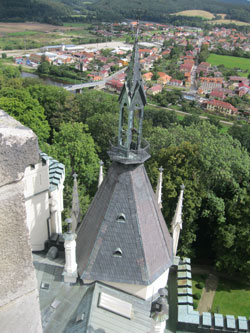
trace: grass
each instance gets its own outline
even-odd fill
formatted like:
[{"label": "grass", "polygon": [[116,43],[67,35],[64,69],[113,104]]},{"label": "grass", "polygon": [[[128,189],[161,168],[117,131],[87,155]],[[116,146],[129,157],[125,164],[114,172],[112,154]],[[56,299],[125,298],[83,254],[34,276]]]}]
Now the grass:
[{"label": "grass", "polygon": [[241,26],[249,26],[250,24],[246,22],[234,20],[222,19],[218,19],[220,20],[214,20],[210,22],[213,24],[233,24]]},{"label": "grass", "polygon": [[35,35],[39,32],[30,30],[29,31],[25,31],[13,32],[7,34],[8,37],[21,37],[31,35]]},{"label": "grass", "polygon": [[220,132],[224,134],[228,132],[228,131],[231,126],[222,125],[221,123],[222,127],[220,130]]},{"label": "grass", "polygon": [[177,113],[177,117],[178,121],[182,121],[185,117],[186,116],[182,116],[178,114]]},{"label": "grass", "polygon": [[250,59],[246,58],[237,57],[220,55],[215,54],[211,53],[207,60],[211,65],[219,66],[217,65],[223,65],[228,68],[239,68],[243,70],[247,70],[250,74]]},{"label": "grass", "polygon": [[205,279],[206,281],[207,276],[202,274],[193,274],[192,277],[192,293],[195,294],[197,293],[201,295],[202,293],[202,289],[200,289],[196,287],[197,283],[201,282],[205,284]]},{"label": "grass", "polygon": [[202,17],[202,18],[210,20],[214,18],[215,17],[214,14],[211,13],[207,11],[199,10],[185,10],[187,11],[182,11],[174,14],[177,15],[186,16],[193,17],[191,16],[198,17]]},{"label": "grass", "polygon": [[214,299],[212,308],[212,312],[218,312],[224,315],[244,316],[249,317],[250,315],[250,289],[243,285],[238,282],[231,281],[224,279],[220,278]]}]

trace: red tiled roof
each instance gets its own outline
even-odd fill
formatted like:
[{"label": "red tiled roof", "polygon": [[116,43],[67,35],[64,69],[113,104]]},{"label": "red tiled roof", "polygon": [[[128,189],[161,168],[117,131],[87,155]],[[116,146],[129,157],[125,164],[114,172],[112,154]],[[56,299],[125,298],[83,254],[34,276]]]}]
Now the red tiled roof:
[{"label": "red tiled roof", "polygon": [[238,110],[238,109],[234,107],[234,106],[229,103],[223,101],[217,100],[213,100],[211,101],[207,101],[207,104],[213,105],[217,107],[221,107],[227,109],[229,109],[235,112],[239,111]]}]

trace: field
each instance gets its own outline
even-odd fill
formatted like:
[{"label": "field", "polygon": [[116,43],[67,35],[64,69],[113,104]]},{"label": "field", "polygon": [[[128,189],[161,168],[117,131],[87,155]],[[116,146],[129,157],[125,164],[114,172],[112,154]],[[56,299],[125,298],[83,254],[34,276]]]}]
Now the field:
[{"label": "field", "polygon": [[[215,65],[215,66],[219,65],[223,65],[228,68],[240,68],[241,70],[245,70],[248,72],[244,73],[244,76],[247,76],[249,72],[250,75],[250,59],[230,56],[219,55],[215,54],[211,54],[208,58],[207,60],[211,65]],[[242,72],[241,74],[238,75],[242,75]]]},{"label": "field", "polygon": [[205,20],[209,20],[211,24],[226,24],[245,25],[250,25],[249,23],[239,21],[235,20],[231,20],[225,19],[226,15],[227,14],[218,14],[216,15],[221,17],[221,19],[214,20],[215,16],[215,15],[210,12],[201,10],[188,10],[184,11],[178,12],[172,15],[177,15],[193,17],[200,17],[204,19]]},{"label": "field", "polygon": [[87,29],[90,25],[82,24],[80,25],[68,24],[64,26],[56,26],[47,24],[31,23],[4,23],[0,22],[0,49],[4,50],[27,49],[32,49],[39,48],[42,46],[48,45],[63,44],[61,43],[68,44],[77,43],[79,38],[85,42],[89,42],[92,37],[97,38],[94,36]]},{"label": "field", "polygon": [[249,26],[250,24],[245,22],[234,20],[222,19],[218,19],[220,20],[214,20],[210,22],[213,24],[233,24],[241,26]]},{"label": "field", "polygon": [[192,17],[193,16],[198,17],[202,17],[202,18],[210,20],[214,18],[215,17],[214,14],[211,13],[207,11],[199,10],[185,10],[187,11],[183,11],[176,13],[175,14],[175,15],[188,16]]},{"label": "field", "polygon": [[218,312],[225,315],[243,316],[250,317],[250,289],[244,286],[237,282],[228,281],[228,280],[220,278],[219,282],[214,299],[212,308],[212,312]]}]

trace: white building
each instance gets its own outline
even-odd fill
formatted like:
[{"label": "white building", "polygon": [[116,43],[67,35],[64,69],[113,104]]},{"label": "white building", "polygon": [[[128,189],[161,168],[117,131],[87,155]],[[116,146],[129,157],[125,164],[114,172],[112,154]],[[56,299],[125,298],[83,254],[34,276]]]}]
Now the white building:
[{"label": "white building", "polygon": [[52,233],[62,233],[62,226],[61,213],[63,210],[63,185],[65,174],[64,165],[55,160],[44,153],[40,153],[40,159],[37,164],[26,167],[23,180],[24,184],[24,194],[28,228],[29,228],[32,251],[39,251],[44,250],[45,242]]}]

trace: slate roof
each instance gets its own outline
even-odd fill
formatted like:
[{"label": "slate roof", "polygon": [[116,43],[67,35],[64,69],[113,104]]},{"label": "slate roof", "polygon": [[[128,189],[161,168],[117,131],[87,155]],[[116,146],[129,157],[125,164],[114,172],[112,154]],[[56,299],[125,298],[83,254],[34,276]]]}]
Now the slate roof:
[{"label": "slate roof", "polygon": [[50,186],[49,188],[51,192],[57,188],[58,188],[59,184],[60,184],[65,173],[65,169],[64,165],[46,154],[42,152],[40,152],[40,156],[43,160],[48,161],[49,161],[49,181]]},{"label": "slate roof", "polygon": [[[94,280],[146,285],[150,284],[172,265],[173,255],[172,240],[163,217],[143,164],[129,165],[113,162],[87,213],[77,233],[76,255],[78,266],[78,273],[83,280]],[[117,216],[125,214],[126,222],[117,222]],[[116,249],[121,249],[122,253],[121,257],[113,255]]]},{"label": "slate roof", "polygon": [[[126,333],[130,332],[137,333],[149,333],[151,330],[151,324],[152,320],[150,317],[151,301],[146,301],[111,287],[96,282],[95,284],[91,285],[86,293],[83,297],[76,311],[64,332],[73,333],[81,332],[90,333],[94,332],[117,333]],[[98,306],[99,297],[101,293],[104,293],[131,304],[133,313],[132,318],[128,319]],[[77,315],[81,316],[81,314],[84,314],[83,320],[76,322]]]},{"label": "slate roof", "polygon": [[[36,271],[38,283],[43,332],[48,333],[60,332],[69,333],[91,333],[95,332],[116,333],[125,333],[129,332],[138,333],[146,333],[150,332],[151,322],[150,314],[151,306],[151,300],[146,301],[112,287],[97,282],[90,285],[72,284],[64,283],[62,274],[64,265],[64,256],[60,254],[58,259],[53,260],[49,259],[42,253],[33,253],[34,264]],[[120,300],[130,303],[132,307],[133,316],[130,320],[119,315],[98,307],[99,295],[103,292]],[[41,288],[42,283],[50,284],[48,290]],[[83,315],[83,319],[78,321],[76,317]]]}]

